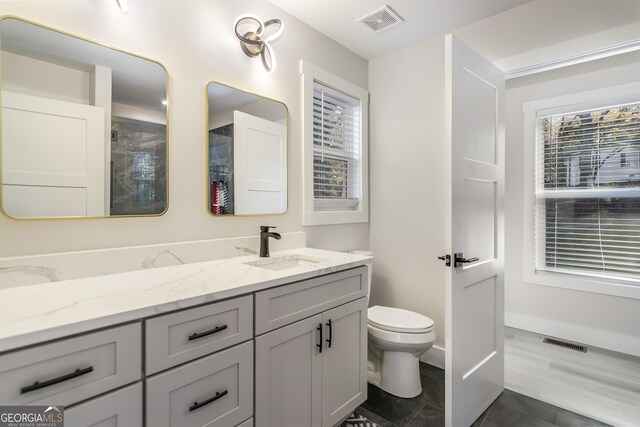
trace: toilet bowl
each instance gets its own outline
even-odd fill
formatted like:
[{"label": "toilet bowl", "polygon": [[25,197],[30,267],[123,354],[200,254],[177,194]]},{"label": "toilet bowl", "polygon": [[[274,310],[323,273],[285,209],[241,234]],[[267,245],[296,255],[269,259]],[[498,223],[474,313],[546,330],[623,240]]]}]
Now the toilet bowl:
[{"label": "toilet bowl", "polygon": [[431,347],[435,340],[434,322],[428,317],[406,310],[388,307],[375,306],[368,309],[368,344],[369,352],[368,375],[370,383],[398,397],[411,398],[419,395],[422,391],[419,367],[419,357]]},{"label": "toilet bowl", "polygon": [[[419,367],[419,357],[433,345],[435,338],[434,321],[428,317],[408,310],[381,306],[373,306],[368,309],[368,382],[395,396],[406,398],[417,397],[422,391]],[[369,296],[371,291],[372,265],[368,264],[368,278]],[[372,251],[351,251],[354,253],[373,257]]]}]

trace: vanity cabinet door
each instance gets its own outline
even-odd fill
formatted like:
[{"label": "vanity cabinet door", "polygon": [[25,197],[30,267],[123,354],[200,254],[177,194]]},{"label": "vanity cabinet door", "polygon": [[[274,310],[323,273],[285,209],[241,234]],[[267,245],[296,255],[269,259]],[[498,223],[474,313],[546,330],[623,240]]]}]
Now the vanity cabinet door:
[{"label": "vanity cabinet door", "polygon": [[321,423],[321,379],[322,357],[318,344],[321,344],[322,315],[316,315],[256,338],[256,369],[255,384],[256,400],[255,425],[262,427],[319,427]]},{"label": "vanity cabinet door", "polygon": [[138,383],[131,386],[88,401],[65,410],[64,417],[64,423],[66,427],[142,427],[142,414],[143,410],[142,387],[142,383]]},{"label": "vanity cabinet door", "polygon": [[367,399],[367,298],[362,298],[353,302],[338,307],[323,313],[323,323],[325,330],[325,345],[322,356],[322,426],[330,427],[335,425],[351,413],[357,407]]}]

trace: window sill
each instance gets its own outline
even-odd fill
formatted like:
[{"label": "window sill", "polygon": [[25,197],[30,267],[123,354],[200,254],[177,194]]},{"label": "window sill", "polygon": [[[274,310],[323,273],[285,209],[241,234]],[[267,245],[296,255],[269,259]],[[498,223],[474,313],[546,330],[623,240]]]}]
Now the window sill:
[{"label": "window sill", "polygon": [[634,282],[616,281],[616,280],[554,272],[539,271],[535,272],[525,273],[523,280],[526,283],[580,291],[634,299],[640,299],[640,283]]}]

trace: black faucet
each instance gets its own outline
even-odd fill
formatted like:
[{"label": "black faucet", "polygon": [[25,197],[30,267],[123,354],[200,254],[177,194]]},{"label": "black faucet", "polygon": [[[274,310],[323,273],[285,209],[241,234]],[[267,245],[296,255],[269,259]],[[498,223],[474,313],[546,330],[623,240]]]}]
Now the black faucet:
[{"label": "black faucet", "polygon": [[259,257],[270,257],[269,248],[269,238],[274,238],[280,240],[282,236],[278,233],[274,232],[270,232],[269,229],[277,227],[273,226],[260,226],[260,252]]}]

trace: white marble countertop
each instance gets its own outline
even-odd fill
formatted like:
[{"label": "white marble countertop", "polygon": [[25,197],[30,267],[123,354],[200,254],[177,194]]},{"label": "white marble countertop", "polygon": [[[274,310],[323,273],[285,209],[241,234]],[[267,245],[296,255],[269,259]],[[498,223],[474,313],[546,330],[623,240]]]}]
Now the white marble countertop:
[{"label": "white marble countertop", "polygon": [[181,265],[11,288],[0,290],[0,352],[11,350],[70,335],[134,320],[204,303],[224,299],[367,264],[372,257],[308,248],[290,250],[272,253],[271,260],[301,257],[313,259],[312,263],[276,271],[248,264],[254,261],[266,262],[254,255]]}]

